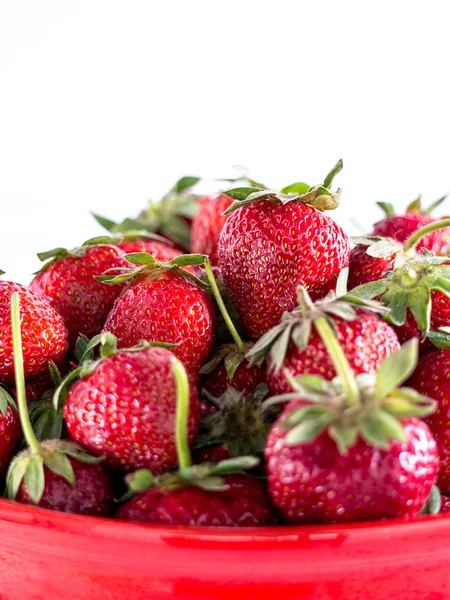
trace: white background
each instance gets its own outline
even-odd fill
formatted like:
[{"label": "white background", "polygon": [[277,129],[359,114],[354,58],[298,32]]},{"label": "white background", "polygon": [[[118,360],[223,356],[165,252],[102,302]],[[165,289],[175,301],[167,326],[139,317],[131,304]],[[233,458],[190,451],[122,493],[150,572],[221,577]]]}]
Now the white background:
[{"label": "white background", "polygon": [[449,147],[449,35],[446,2],[255,1],[28,0],[0,0],[0,265],[11,279],[25,280],[39,265],[34,253],[57,246],[71,247],[101,231],[89,215],[90,210],[118,219],[136,214],[151,196],[158,197],[182,174],[197,174],[212,178],[230,174],[232,164],[245,164],[254,177],[279,186],[301,179],[316,184],[340,156],[346,165],[337,182],[344,189],[342,205],[335,218],[346,224],[352,215],[368,227],[379,215],[373,201],[394,201],[399,209],[421,191],[429,201],[450,190]]}]

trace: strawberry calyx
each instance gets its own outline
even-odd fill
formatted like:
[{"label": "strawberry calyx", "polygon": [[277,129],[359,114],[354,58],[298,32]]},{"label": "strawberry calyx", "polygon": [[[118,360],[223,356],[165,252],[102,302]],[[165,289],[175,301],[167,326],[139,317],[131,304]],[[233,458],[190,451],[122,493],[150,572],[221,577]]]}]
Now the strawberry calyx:
[{"label": "strawberry calyx", "polygon": [[202,395],[205,399],[213,404],[217,409],[214,413],[204,416],[201,421],[200,428],[194,448],[198,450],[221,444],[225,444],[231,457],[238,457],[248,455],[262,455],[265,447],[267,436],[271,426],[279,415],[279,406],[273,406],[266,410],[264,406],[264,401],[268,394],[268,386],[263,383],[257,386],[251,395],[245,395],[229,385],[226,390],[219,398],[214,398],[203,389]]},{"label": "strawberry calyx", "polygon": [[450,266],[448,257],[437,257],[431,252],[424,250],[418,258],[406,262],[401,266],[386,273],[382,279],[357,286],[351,291],[352,295],[365,300],[378,299],[391,310],[384,318],[395,325],[400,326],[404,324],[409,310],[412,314],[419,328],[423,334],[423,338],[429,336],[431,323],[431,292],[436,289],[450,298]]},{"label": "strawberry calyx", "polygon": [[[410,203],[407,207],[405,212],[408,214],[416,213],[429,215],[445,201],[447,197],[447,195],[442,196],[431,204],[425,209],[422,205],[422,198],[420,194],[419,196]],[[396,215],[394,207],[391,203],[381,202],[375,203],[381,208],[387,217],[391,217]]]},{"label": "strawberry calyx", "polygon": [[285,373],[293,388],[294,392],[269,399],[268,404],[281,401],[301,400],[302,404],[286,415],[281,424],[282,428],[288,430],[286,441],[287,445],[297,445],[312,441],[325,431],[336,442],[339,452],[343,454],[356,443],[359,435],[367,444],[384,449],[388,448],[392,440],[406,441],[402,420],[413,416],[422,418],[431,414],[436,409],[436,402],[412,389],[399,386],[405,382],[414,370],[418,359],[418,343],[416,339],[412,339],[384,360],[375,374],[359,374],[354,379],[359,391],[359,403],[349,404],[345,384],[339,376],[330,382],[316,375],[301,375],[294,378],[289,373]]},{"label": "strawberry calyx", "polygon": [[[235,344],[225,344],[220,346],[216,351],[213,356],[208,362],[204,364],[200,370],[200,374],[207,375],[215,371],[219,365],[223,363],[227,374],[228,380],[232,382],[237,369],[246,360],[246,354],[250,351],[254,344],[244,341],[242,350],[238,349]],[[256,364],[260,366],[263,360],[259,360]]]},{"label": "strawberry calyx", "polygon": [[184,219],[192,219],[198,210],[198,196],[191,193],[190,189],[199,182],[201,178],[190,176],[185,176],[178,180],[168,193],[159,202],[149,201],[148,206],[134,219],[127,218],[119,223],[98,215],[93,215],[97,222],[108,231],[112,233],[122,233],[132,230],[145,230],[152,233],[158,233],[177,243],[187,251],[190,246],[190,228]]},{"label": "strawberry calyx", "polygon": [[134,280],[145,276],[150,280],[158,279],[166,273],[175,273],[195,283],[203,289],[209,289],[209,285],[184,268],[190,266],[196,266],[203,265],[207,256],[202,254],[187,254],[176,257],[168,262],[162,262],[157,260],[150,254],[146,252],[137,252],[124,255],[131,264],[136,266],[128,268],[115,268],[108,271],[105,275],[96,277],[97,280],[112,285],[120,284],[124,282]]},{"label": "strawberry calyx", "polygon": [[83,246],[90,245],[106,244],[107,245],[116,245],[123,242],[127,242],[147,240],[159,242],[173,247],[174,245],[172,241],[167,238],[152,232],[141,229],[131,229],[124,232],[111,233],[110,235],[98,236],[91,238],[84,243]]},{"label": "strawberry calyx", "polygon": [[297,290],[299,306],[292,311],[284,313],[281,322],[266,333],[256,342],[246,356],[251,365],[256,364],[266,356],[270,356],[270,368],[278,371],[282,366],[290,343],[292,342],[300,349],[306,348],[310,341],[314,325],[318,319],[324,319],[334,331],[336,330],[335,317],[349,321],[358,319],[361,311],[368,311],[380,314],[388,314],[388,310],[383,304],[369,299],[363,299],[347,292],[347,285],[348,269],[344,269],[340,274],[335,292],[331,292],[324,298],[313,303],[305,288],[300,285]]},{"label": "strawberry calyx", "polygon": [[330,189],[334,178],[343,168],[343,163],[340,159],[325,178],[323,183],[314,186],[310,186],[302,182],[297,182],[285,187],[280,191],[271,190],[267,188],[262,189],[259,187],[244,187],[234,188],[221,192],[231,198],[235,201],[223,214],[228,214],[242,207],[259,200],[264,200],[278,204],[284,204],[295,201],[310,205],[320,211],[336,209],[340,201],[341,190],[339,188],[335,193]]},{"label": "strawberry calyx", "polygon": [[17,411],[18,409],[17,405],[15,401],[7,387],[3,386],[3,384],[0,384],[0,413],[5,417],[7,413],[9,405],[10,406]]},{"label": "strawberry calyx", "polygon": [[6,272],[1,269],[0,270],[0,276],[4,275]]},{"label": "strawberry calyx", "polygon": [[419,513],[419,515],[434,515],[439,514],[441,509],[442,503],[442,498],[441,493],[438,486],[434,485],[433,486],[425,504]]}]

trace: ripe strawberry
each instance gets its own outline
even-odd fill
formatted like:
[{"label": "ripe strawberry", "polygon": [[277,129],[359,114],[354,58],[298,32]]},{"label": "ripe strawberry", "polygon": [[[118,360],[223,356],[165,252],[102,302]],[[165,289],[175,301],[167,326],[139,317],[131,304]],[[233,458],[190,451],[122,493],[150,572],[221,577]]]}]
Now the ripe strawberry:
[{"label": "ripe strawberry", "polygon": [[440,513],[449,513],[450,511],[450,497],[448,496],[443,496],[442,499]]},{"label": "ripe strawberry", "polygon": [[210,297],[198,284],[196,278],[179,267],[188,265],[190,261],[194,264],[196,259],[203,261],[204,257],[196,255],[181,256],[168,263],[160,263],[148,254],[136,254],[134,259],[144,266],[114,278],[101,278],[112,283],[121,282],[131,277],[135,279],[116,301],[105,323],[104,330],[113,333],[118,339],[119,348],[129,348],[143,340],[150,341],[161,341],[180,345],[172,350],[183,362],[191,373],[197,373],[211,350],[214,339],[214,309]]},{"label": "ripe strawberry", "polygon": [[[433,219],[431,223],[417,230],[402,243],[391,238],[385,238],[374,236],[351,238],[357,245],[351,250],[349,270],[349,290],[363,284],[381,279],[387,273],[402,265],[407,261],[418,257],[423,252],[423,240],[433,233],[448,231],[450,224],[450,219],[437,220]],[[417,252],[420,247],[420,253]]]},{"label": "ripe strawberry", "polygon": [[[446,195],[435,202],[427,209],[422,209],[420,197],[408,206],[405,214],[400,215],[396,215],[392,205],[387,203],[377,203],[387,215],[384,219],[375,224],[372,235],[391,238],[397,241],[404,242],[414,233],[425,226],[435,222],[437,220],[431,216],[431,212],[441,204],[446,198]],[[429,250],[436,254],[446,254],[450,247],[450,229],[446,228],[441,231],[433,231],[422,238],[417,250],[424,249]]]},{"label": "ripe strawberry", "polygon": [[70,252],[63,249],[57,249],[39,255],[42,260],[52,258],[42,269],[31,282],[30,287],[33,291],[44,296],[63,318],[69,332],[69,345],[73,347],[80,332],[90,338],[100,332],[114,301],[121,291],[121,286],[110,287],[95,279],[111,269],[130,267],[123,252],[117,248],[109,245],[92,245],[79,248]]},{"label": "ripe strawberry", "polygon": [[[114,468],[128,471],[146,467],[159,474],[172,469],[176,464],[176,453],[174,431],[176,404],[176,393],[175,380],[171,370],[175,355],[167,349],[145,345],[125,351],[116,351],[114,335],[106,334],[104,340],[101,360],[81,367],[79,373],[81,379],[70,388],[64,407],[64,414],[68,431],[72,438],[93,455],[105,457],[105,463]],[[191,382],[191,399],[189,425],[189,444],[193,443],[198,428],[199,416],[198,395],[196,387]]]},{"label": "ripe strawberry", "polygon": [[23,286],[19,284],[6,281],[0,281],[0,382],[11,385],[14,381],[13,348],[10,309],[11,296],[17,292],[20,296],[22,307],[22,324],[24,344],[23,354],[25,375],[26,379],[38,376],[46,371],[48,362],[52,359],[56,364],[61,363],[67,350],[67,331],[62,318],[50,305],[46,299]]},{"label": "ripe strawberry", "polygon": [[199,200],[200,209],[193,219],[191,233],[191,252],[205,254],[209,256],[212,265],[216,265],[218,261],[218,244],[221,231],[229,215],[222,214],[231,206],[233,200],[224,194],[218,197],[211,197],[207,196],[203,197]]},{"label": "ripe strawberry", "polygon": [[20,422],[19,414],[12,398],[6,389],[0,386],[0,475],[2,479],[7,470],[8,466],[18,447],[22,438],[22,432]]},{"label": "ripe strawberry", "polygon": [[125,233],[131,230],[143,230],[161,235],[180,250],[189,251],[190,245],[190,230],[193,218],[199,208],[198,197],[191,193],[191,188],[197,184],[200,179],[198,177],[186,176],[177,181],[171,190],[159,202],[149,201],[148,208],[144,210],[134,219],[127,218],[119,224],[98,215],[93,215],[99,224],[111,233]]},{"label": "ripe strawberry", "polygon": [[25,503],[61,511],[83,514],[108,516],[112,512],[114,487],[111,477],[98,459],[91,457],[75,444],[58,440],[53,440],[40,444],[33,431],[28,413],[25,386],[22,349],[20,305],[19,294],[15,293],[12,297],[11,304],[12,326],[14,334],[14,361],[16,388],[20,418],[25,439],[29,447],[14,458],[9,467],[6,483],[6,497]]},{"label": "ripe strawberry", "polygon": [[343,167],[340,161],[325,180],[323,185],[311,188],[303,184],[294,184],[286,188],[280,193],[254,188],[238,188],[225,193],[237,200],[229,209],[231,213],[222,230],[219,243],[219,265],[232,302],[239,312],[250,338],[255,340],[280,322],[283,312],[294,309],[296,299],[296,287],[303,284],[314,298],[322,297],[335,287],[339,272],[348,265],[350,250],[349,240],[340,226],[320,211],[338,206],[338,193],[334,194],[328,189],[334,176]]},{"label": "ripe strawberry", "polygon": [[421,359],[408,384],[420,393],[429,396],[437,401],[437,411],[429,417],[427,422],[437,442],[441,460],[438,482],[439,487],[443,494],[450,495],[450,375],[450,350],[443,350],[430,353]]},{"label": "ripe strawberry", "polygon": [[163,262],[168,262],[182,254],[179,249],[175,249],[172,243],[164,237],[144,231],[134,230],[130,230],[124,233],[117,233],[93,238],[84,243],[91,245],[95,244],[110,245],[116,246],[126,254],[141,252],[146,252],[150,254],[157,260]]},{"label": "ripe strawberry", "polygon": [[[340,378],[331,382],[309,375],[292,379],[296,392],[286,396],[298,398],[290,402],[270,433],[265,451],[270,493],[273,501],[289,524],[332,523],[390,518],[412,517],[418,514],[427,501],[440,465],[436,443],[427,425],[415,416],[425,416],[433,409],[432,402],[407,388],[397,388],[413,370],[417,359],[417,341],[413,340],[383,361],[376,375],[361,375],[354,378],[342,352],[330,344],[331,353]],[[323,332],[324,341],[330,342],[331,327]]]},{"label": "ripe strawberry", "polygon": [[330,323],[349,363],[355,374],[375,372],[384,359],[399,348],[398,338],[391,326],[376,315],[376,311],[383,312],[383,307],[374,302],[365,304],[349,295],[338,296],[331,292],[325,299],[312,303],[305,289],[298,288],[300,306],[290,313],[285,314],[281,323],[266,333],[254,346],[247,355],[252,360],[261,360],[267,353],[267,381],[271,394],[277,395],[287,393],[292,389],[285,373],[286,369],[292,376],[309,374],[318,375],[330,381],[337,375],[334,366],[325,344],[314,325],[319,317],[324,317]]},{"label": "ripe strawberry", "polygon": [[177,447],[179,470],[155,479],[149,470],[141,470],[126,477],[130,490],[124,498],[130,498],[120,508],[116,516],[122,519],[164,524],[207,526],[258,526],[274,524],[275,519],[263,481],[242,474],[242,470],[256,466],[259,460],[248,456],[224,461],[217,464],[210,463],[192,466],[188,450],[188,443],[186,427],[189,410],[189,387],[187,373],[179,360],[173,363],[173,374],[177,382],[177,413],[176,417]]}]

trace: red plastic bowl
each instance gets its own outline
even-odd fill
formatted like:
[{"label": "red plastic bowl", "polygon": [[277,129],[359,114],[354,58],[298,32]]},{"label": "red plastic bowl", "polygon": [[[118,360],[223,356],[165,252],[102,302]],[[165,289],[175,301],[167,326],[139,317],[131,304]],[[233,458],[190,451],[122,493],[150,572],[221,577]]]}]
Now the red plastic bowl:
[{"label": "red plastic bowl", "polygon": [[167,598],[190,600],[212,599],[217,600],[295,600],[450,600],[450,516],[424,517],[410,522],[396,521],[335,526],[293,527],[244,530],[149,526],[104,519],[75,516],[29,507],[0,499],[0,600],[52,599],[59,600],[161,600]]}]

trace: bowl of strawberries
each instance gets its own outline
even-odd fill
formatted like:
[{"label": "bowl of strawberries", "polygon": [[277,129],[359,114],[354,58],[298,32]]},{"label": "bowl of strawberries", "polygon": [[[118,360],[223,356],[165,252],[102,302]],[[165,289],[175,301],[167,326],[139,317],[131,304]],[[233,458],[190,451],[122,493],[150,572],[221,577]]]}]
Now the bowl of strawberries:
[{"label": "bowl of strawberries", "polygon": [[234,187],[216,195],[199,198],[191,191],[198,178],[183,177],[161,201],[120,224],[96,216],[108,232],[71,251],[60,248],[39,255],[44,264],[28,286],[0,279],[0,473],[5,483],[0,509],[2,598],[122,599],[264,598],[326,600],[447,599],[449,595],[450,474],[450,312],[449,219],[436,219],[415,200],[401,216],[383,202],[386,215],[369,235],[351,239],[328,213],[339,204],[340,192],[331,188],[343,164],[340,160],[319,186],[294,183],[278,192],[244,176]]}]

